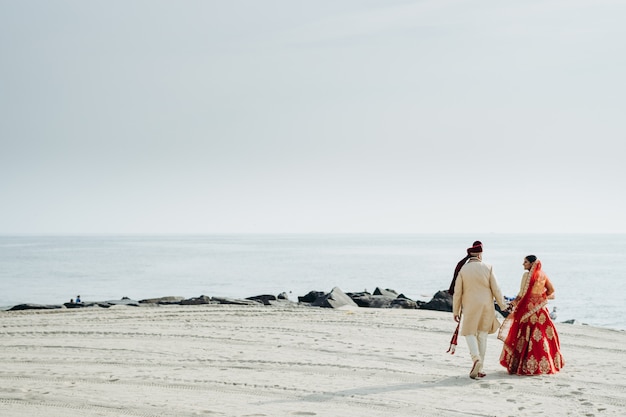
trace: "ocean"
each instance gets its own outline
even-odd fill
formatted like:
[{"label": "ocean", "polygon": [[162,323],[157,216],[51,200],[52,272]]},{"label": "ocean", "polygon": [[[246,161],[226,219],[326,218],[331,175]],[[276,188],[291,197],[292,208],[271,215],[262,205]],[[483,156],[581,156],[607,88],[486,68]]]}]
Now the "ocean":
[{"label": "ocean", "polygon": [[557,307],[558,321],[574,320],[578,323],[626,331],[626,307],[623,302],[626,291],[626,234],[496,234],[474,235],[438,234],[366,234],[340,235],[320,234],[234,235],[185,235],[15,236],[0,236],[0,307],[4,309],[21,303],[62,304],[80,294],[83,301],[103,301],[128,297],[135,300],[165,296],[196,297],[202,295],[241,298],[257,295],[287,293],[292,301],[312,290],[326,292],[337,286],[345,292],[372,291],[377,287],[393,289],[415,300],[428,300],[438,291],[449,287],[454,267],[474,240],[482,240],[484,247],[484,261],[492,264],[503,294],[513,297],[518,293],[524,255],[537,254],[556,289],[556,299],[550,301],[550,309]]}]

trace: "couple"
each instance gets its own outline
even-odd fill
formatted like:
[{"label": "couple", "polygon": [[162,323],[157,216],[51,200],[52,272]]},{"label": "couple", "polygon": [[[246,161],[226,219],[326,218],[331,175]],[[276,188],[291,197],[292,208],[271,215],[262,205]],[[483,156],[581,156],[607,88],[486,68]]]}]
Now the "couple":
[{"label": "couple", "polygon": [[[482,262],[482,242],[476,241],[471,248],[467,248],[467,256],[458,263],[449,291],[453,298],[453,310],[454,320],[460,324],[462,315],[461,335],[465,336],[473,362],[470,377],[474,379],[487,376],[482,372],[486,349],[487,335],[496,332],[500,326],[498,337],[504,344],[499,363],[508,369],[509,374],[528,375],[550,374],[558,372],[563,366],[558,335],[547,310],[547,300],[554,298],[554,289],[550,281],[541,268],[541,263],[533,254],[525,257],[523,265],[526,271],[523,276],[520,291],[516,298],[507,306],[497,282],[491,265]],[[502,310],[511,311],[501,327],[495,315],[494,299]]]}]

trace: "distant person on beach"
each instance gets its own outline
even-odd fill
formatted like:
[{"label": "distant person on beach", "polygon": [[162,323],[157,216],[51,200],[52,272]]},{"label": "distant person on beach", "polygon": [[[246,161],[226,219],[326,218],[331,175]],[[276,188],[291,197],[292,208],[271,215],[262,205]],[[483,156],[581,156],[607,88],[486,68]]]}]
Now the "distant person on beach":
[{"label": "distant person on beach", "polygon": [[81,303],[81,300],[80,295],[77,295],[76,299],[76,303]]},{"label": "distant person on beach", "polygon": [[454,319],[457,323],[461,322],[460,335],[465,336],[473,363],[469,377],[474,379],[486,376],[482,371],[486,352],[487,336],[496,332],[500,324],[496,318],[494,306],[494,299],[502,309],[506,310],[507,306],[498,284],[491,265],[482,262],[483,245],[479,243],[467,249],[468,257],[467,262],[462,264],[455,281],[453,292],[453,313]]},{"label": "distant person on beach", "polygon": [[542,270],[542,265],[535,255],[530,255],[524,258],[523,265],[526,271],[523,275],[519,293],[509,307],[513,311],[507,317],[502,325],[498,336],[504,343],[500,359],[500,364],[508,369],[509,374],[526,375],[552,374],[557,372],[563,367],[564,363],[560,350],[559,338],[547,308],[548,299],[554,299],[554,288],[548,277]]}]

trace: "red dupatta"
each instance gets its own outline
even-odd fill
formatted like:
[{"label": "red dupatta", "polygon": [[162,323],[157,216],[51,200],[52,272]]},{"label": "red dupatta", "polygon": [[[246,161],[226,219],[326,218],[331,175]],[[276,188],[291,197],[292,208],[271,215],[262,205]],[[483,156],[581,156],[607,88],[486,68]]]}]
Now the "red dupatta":
[{"label": "red dupatta", "polygon": [[529,274],[529,279],[526,281],[522,297],[517,304],[514,309],[505,319],[498,332],[498,338],[508,344],[513,344],[517,336],[520,323],[524,322],[532,315],[547,305],[548,301],[545,292],[541,294],[534,294],[532,290],[535,284],[541,279],[547,278],[542,270],[542,265],[540,261],[536,260],[531,267]]},{"label": "red dupatta", "polygon": [[453,355],[455,354],[456,347],[458,343],[458,336],[460,325],[460,320],[459,320],[450,342],[450,346],[446,353],[449,353]]}]

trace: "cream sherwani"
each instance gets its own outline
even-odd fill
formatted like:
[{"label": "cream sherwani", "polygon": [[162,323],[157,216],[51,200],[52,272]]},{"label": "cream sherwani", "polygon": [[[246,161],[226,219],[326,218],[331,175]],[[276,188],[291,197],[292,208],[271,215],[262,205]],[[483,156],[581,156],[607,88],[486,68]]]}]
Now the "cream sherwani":
[{"label": "cream sherwani", "polygon": [[479,332],[494,333],[500,325],[495,314],[494,299],[502,309],[506,309],[506,304],[493,271],[493,267],[477,258],[472,258],[461,268],[456,281],[453,299],[453,315],[462,317],[460,334],[464,336],[478,334]]}]

